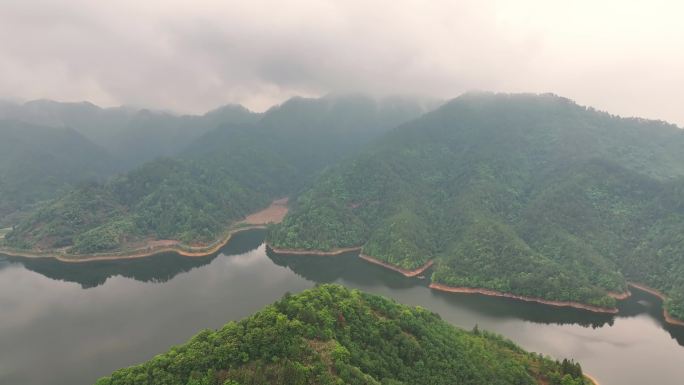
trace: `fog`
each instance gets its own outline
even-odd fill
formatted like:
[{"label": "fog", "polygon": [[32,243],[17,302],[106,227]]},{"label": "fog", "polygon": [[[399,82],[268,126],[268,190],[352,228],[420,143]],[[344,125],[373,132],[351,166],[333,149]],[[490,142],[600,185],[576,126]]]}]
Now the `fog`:
[{"label": "fog", "polygon": [[408,94],[449,98],[471,89],[510,92],[553,92],[616,114],[662,119],[684,126],[684,42],[683,3],[676,1],[495,1],[358,1],[354,0],[336,1],[177,1],[173,0],[98,2],[83,0],[3,0],[0,4],[0,99],[18,100],[46,98],[64,101],[88,100],[106,107],[123,104],[184,112],[202,112],[225,103],[238,103],[260,111],[293,95],[318,96],[333,92],[364,92],[377,95]]}]

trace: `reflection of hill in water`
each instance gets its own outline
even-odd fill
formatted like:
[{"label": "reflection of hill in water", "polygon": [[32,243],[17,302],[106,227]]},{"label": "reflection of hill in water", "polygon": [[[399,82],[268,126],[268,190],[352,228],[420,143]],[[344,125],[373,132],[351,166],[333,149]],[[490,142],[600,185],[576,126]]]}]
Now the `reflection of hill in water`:
[{"label": "reflection of hill in water", "polygon": [[[182,273],[211,263],[218,254],[199,258],[190,258],[170,253],[145,258],[81,263],[63,263],[51,258],[37,259],[6,257],[0,258],[0,270],[15,263],[20,263],[27,269],[53,279],[79,283],[84,289],[101,285],[110,277],[118,275],[146,282],[165,282]],[[319,283],[342,281],[358,288],[371,290],[380,285],[399,291],[427,286],[428,280],[409,279],[379,266],[365,262],[352,253],[334,257],[324,256],[278,255],[267,249],[267,256],[277,265],[285,267],[307,280]],[[515,318],[537,323],[550,324],[574,324],[594,328],[613,324],[615,316],[591,313],[570,308],[560,308],[502,298],[431,291],[423,306],[427,308],[440,308],[437,304],[431,306],[431,301],[443,303],[487,317],[500,319]],[[620,302],[620,317],[631,317],[646,313],[660,321],[663,327],[680,345],[684,346],[684,328],[665,324],[662,315],[661,301],[657,297],[634,289],[631,299]],[[262,245],[265,230],[252,230],[239,233],[219,253],[227,255],[239,255],[253,250]]]},{"label": "reflection of hill in water", "polygon": [[37,259],[29,258],[5,257],[9,262],[21,264],[27,269],[38,273],[52,279],[79,283],[84,288],[89,288],[101,285],[110,277],[118,275],[145,282],[166,282],[179,274],[207,264],[214,260],[218,254],[233,255],[242,254],[258,248],[262,242],[265,234],[264,230],[251,230],[235,234],[229,243],[218,253],[204,257],[184,257],[174,253],[168,253],[142,258],[101,261],[78,263],[64,263],[52,258],[43,258]]},{"label": "reflection of hill in water", "polygon": [[661,325],[680,345],[684,346],[684,327],[670,324],[665,322],[662,310],[662,300],[655,295],[633,288],[631,288],[632,296],[629,300],[620,302],[620,316],[627,317],[635,316],[646,313],[659,321]]},{"label": "reflection of hill in water", "polygon": [[368,263],[357,257],[357,253],[353,252],[335,256],[296,255],[277,254],[267,247],[267,255],[275,264],[286,267],[305,279],[319,283],[329,283],[340,279],[363,287],[380,283],[392,289],[408,288],[420,285],[426,286],[426,281],[407,278],[379,266]]},{"label": "reflection of hill in water", "polygon": [[[370,264],[358,258],[356,253],[350,253],[338,256],[326,256],[280,255],[267,248],[267,255],[275,264],[286,267],[305,279],[319,283],[328,283],[342,280],[363,288],[379,284],[395,289],[406,289],[417,286],[426,286],[428,281],[407,278],[376,265]],[[534,303],[502,298],[431,291],[432,300],[443,301],[453,306],[466,309],[493,318],[516,318],[536,323],[553,324],[574,324],[595,328],[613,324],[616,316],[608,314],[603,314],[562,307],[555,307]],[[663,327],[680,345],[684,346],[684,327],[669,325],[664,321],[662,313],[662,301],[651,294],[633,289],[633,296],[626,300],[619,302],[619,317],[631,317],[647,313],[659,321]],[[427,302],[423,306],[431,308]]]},{"label": "reflection of hill in water", "polygon": [[595,313],[568,307],[557,307],[536,303],[498,297],[492,297],[481,295],[449,293],[437,291],[432,291],[434,296],[455,306],[466,308],[482,313],[489,317],[502,319],[512,317],[536,323],[564,325],[565,324],[574,324],[586,327],[598,328],[614,324],[614,316],[610,314]]},{"label": "reflection of hill in water", "polygon": [[[356,252],[338,256],[310,256],[277,254],[269,249],[266,254],[276,264],[287,267],[304,278],[319,283],[325,283],[343,280],[362,287],[376,285],[380,283],[395,290],[427,285],[428,280],[420,280],[407,278],[379,266],[368,263],[356,257]],[[444,301],[454,306],[467,309],[485,316],[495,318],[501,318],[512,317],[537,323],[554,324],[576,324],[586,327],[599,327],[613,323],[614,319],[613,315],[593,313],[570,308],[561,308],[502,298],[431,291],[432,299],[436,301]],[[427,303],[422,306],[431,307]]]}]

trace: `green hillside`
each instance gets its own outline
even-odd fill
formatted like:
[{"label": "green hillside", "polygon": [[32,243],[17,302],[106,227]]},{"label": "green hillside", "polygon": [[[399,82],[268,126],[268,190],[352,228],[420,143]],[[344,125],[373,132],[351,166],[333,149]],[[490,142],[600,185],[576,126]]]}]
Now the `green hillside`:
[{"label": "green hillside", "polygon": [[616,301],[607,294],[626,290],[626,280],[634,280],[661,289],[671,297],[667,307],[673,315],[684,318],[684,245],[682,236],[684,228],[684,133],[676,127],[662,122],[621,118],[576,105],[572,101],[552,95],[467,94],[424,116],[381,137],[356,158],[338,166],[323,175],[312,188],[302,194],[282,224],[271,229],[267,238],[273,247],[320,250],[363,245],[363,253],[410,270],[434,258],[433,282],[447,285],[490,289],[526,296],[612,307]]},{"label": "green hillside", "polygon": [[50,249],[66,247],[71,253],[84,254],[116,250],[146,239],[173,239],[188,243],[208,243],[223,234],[230,223],[268,205],[271,200],[295,193],[324,168],[358,151],[365,143],[404,120],[418,116],[424,110],[418,102],[377,101],[360,95],[315,99],[296,98],[270,110],[255,124],[224,125],[208,132],[187,146],[178,157],[157,159],[102,184],[88,184],[67,192],[57,199],[34,211],[30,217],[16,225],[15,230],[6,236],[6,242],[11,247],[27,249]]},{"label": "green hillside", "polygon": [[13,224],[6,217],[40,201],[56,197],[62,191],[83,180],[102,179],[118,170],[118,162],[104,150],[75,131],[70,129],[44,127],[13,121],[0,120],[0,227]]},{"label": "green hillside", "polygon": [[587,384],[579,365],[567,360],[561,363],[526,352],[502,337],[478,330],[467,332],[447,324],[437,315],[419,307],[413,308],[401,305],[382,297],[349,290],[337,285],[323,285],[296,295],[286,295],[278,302],[239,322],[230,322],[217,331],[205,330],[183,345],[177,346],[145,363],[118,371],[97,381],[97,385],[133,385],[156,384],[170,385],[327,384],[339,384],[486,385],[534,384],[571,385]]},{"label": "green hillside", "polygon": [[0,119],[9,119],[54,128],[71,128],[106,150],[120,161],[120,170],[127,170],[158,157],[175,155],[182,151],[188,143],[220,125],[252,123],[258,120],[260,115],[251,112],[239,105],[229,105],[210,111],[203,115],[175,115],[171,113],[129,107],[101,108],[88,102],[76,103],[69,103],[46,100],[38,100],[20,104],[7,103],[0,106]]}]

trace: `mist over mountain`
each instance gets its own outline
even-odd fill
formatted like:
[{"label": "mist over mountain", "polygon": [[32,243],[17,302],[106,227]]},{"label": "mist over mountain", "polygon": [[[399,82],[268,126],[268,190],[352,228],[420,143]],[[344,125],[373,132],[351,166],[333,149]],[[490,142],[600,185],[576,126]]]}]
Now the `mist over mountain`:
[{"label": "mist over mountain", "polygon": [[120,161],[122,169],[127,169],[161,156],[173,156],[183,149],[188,143],[221,124],[254,122],[259,118],[259,114],[253,113],[238,105],[227,105],[210,111],[203,115],[177,115],[167,112],[129,107],[101,108],[91,103],[66,103],[47,100],[38,100],[20,104],[7,103],[0,106],[0,119],[19,121],[48,127],[71,128],[105,149]]},{"label": "mist over mountain", "polygon": [[435,263],[432,282],[456,287],[481,288],[548,300],[573,301],[610,308],[616,304],[610,293],[625,292],[628,280],[646,283],[669,293],[668,310],[680,317],[684,315],[684,283],[681,278],[684,250],[677,234],[684,224],[681,206],[684,177],[684,131],[665,122],[621,118],[578,105],[567,99],[552,95],[472,93],[457,98],[438,109],[385,134],[365,149],[359,156],[329,170],[297,200],[284,222],[270,230],[269,241],[275,248],[317,250],[362,246],[365,254],[406,269],[416,269],[432,259]]},{"label": "mist over mountain", "polygon": [[[684,2],[675,0],[592,1],[494,0],[368,1],[360,0],[145,0],[0,0],[0,384],[140,385],[415,385],[682,385],[684,364]],[[378,294],[416,307],[351,289]]]},{"label": "mist over mountain", "polygon": [[[177,157],[160,158],[146,163],[103,184],[87,184],[68,191],[34,211],[7,236],[8,243],[15,247],[48,249],[56,247],[73,247],[72,252],[89,253],[118,249],[127,244],[151,237],[157,239],[177,239],[188,243],[213,241],[233,221],[267,205],[272,199],[294,194],[324,168],[358,151],[366,143],[399,123],[419,116],[432,105],[419,100],[397,98],[378,101],[360,94],[312,99],[296,98],[271,109],[253,123],[223,124],[205,133],[186,145]],[[212,111],[208,116],[224,115],[231,110]]]},{"label": "mist over mountain", "polygon": [[103,180],[121,169],[116,159],[103,149],[73,129],[60,127],[47,127],[13,121],[0,120],[0,184],[0,225],[12,225],[9,215],[43,200],[53,198],[76,183],[86,180]]}]

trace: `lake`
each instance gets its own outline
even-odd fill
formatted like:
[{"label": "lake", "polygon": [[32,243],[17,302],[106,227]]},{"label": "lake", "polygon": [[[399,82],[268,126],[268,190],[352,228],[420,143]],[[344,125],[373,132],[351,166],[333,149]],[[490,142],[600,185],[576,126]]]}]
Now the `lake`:
[{"label": "lake", "polygon": [[681,385],[684,378],[684,328],[667,325],[663,322],[659,298],[636,290],[631,298],[620,303],[620,313],[615,316],[477,295],[443,293],[430,290],[424,280],[410,279],[366,262],[352,254],[332,257],[271,255],[263,245],[264,230],[241,232],[217,255],[200,258],[188,258],[169,254],[140,259],[69,264],[50,259],[26,259],[0,256],[0,384],[89,384],[118,368],[142,362],[186,340],[203,328],[218,328],[228,321],[243,318],[280,298],[286,292],[298,292],[319,283],[332,282],[393,298],[402,303],[421,306],[440,314],[444,320],[469,330],[475,325],[505,335],[528,350],[547,354],[557,358],[574,358],[603,385],[657,384],[664,385]]}]

